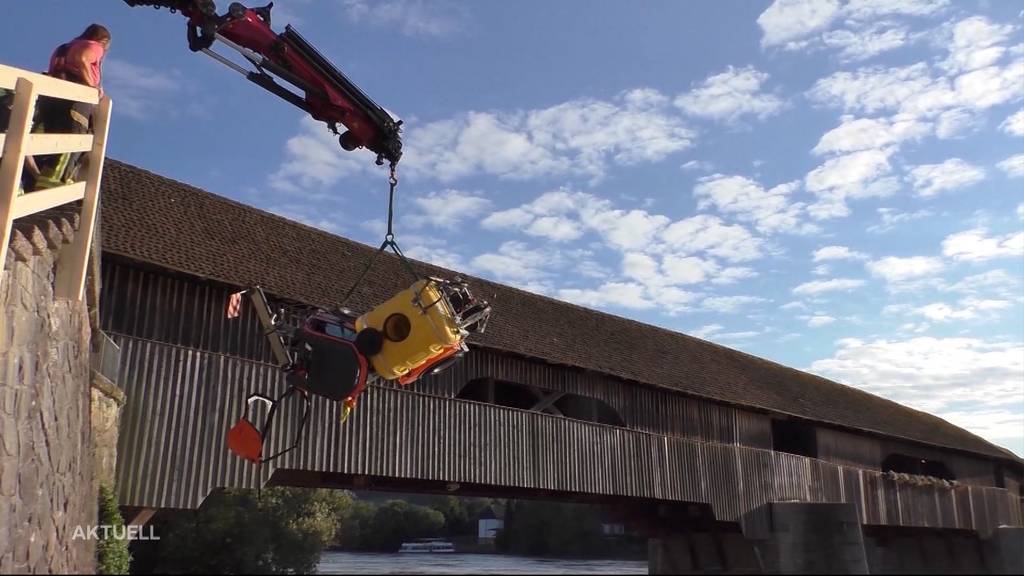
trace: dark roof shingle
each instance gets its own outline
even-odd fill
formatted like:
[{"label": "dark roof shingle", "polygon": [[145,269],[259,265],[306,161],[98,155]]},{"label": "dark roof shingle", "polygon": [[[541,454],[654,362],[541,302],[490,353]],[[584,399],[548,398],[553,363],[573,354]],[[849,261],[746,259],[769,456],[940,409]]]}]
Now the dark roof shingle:
[{"label": "dark roof shingle", "polygon": [[[486,333],[472,338],[477,345],[566,365],[576,366],[635,382],[678,390],[693,395],[892,436],[1020,461],[1013,454],[939,418],[844,385],[696,338],[465,275],[474,291],[490,301],[494,309]],[[108,158],[103,175],[101,226],[104,251],[242,287],[258,283],[275,296],[327,307],[338,303],[375,248],[316,229]],[[389,254],[382,256],[347,305],[357,311],[367,309],[410,284],[395,258]],[[452,272],[417,262],[425,273],[452,276]]]}]

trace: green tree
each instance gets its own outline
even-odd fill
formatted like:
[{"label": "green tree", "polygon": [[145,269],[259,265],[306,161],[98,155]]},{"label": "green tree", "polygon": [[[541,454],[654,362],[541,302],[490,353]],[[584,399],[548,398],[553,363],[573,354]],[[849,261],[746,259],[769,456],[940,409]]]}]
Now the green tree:
[{"label": "green tree", "polygon": [[539,556],[559,555],[566,556],[589,556],[601,554],[604,544],[601,532],[601,518],[599,508],[586,505],[528,501],[510,502],[506,510],[504,528],[496,540],[497,547],[503,551],[519,554]]},{"label": "green tree", "polygon": [[339,520],[352,504],[352,495],[341,491],[282,488],[271,488],[263,491],[260,498],[251,490],[229,490],[212,494],[197,512],[174,516],[162,530],[157,573],[202,573],[223,574],[238,573],[271,574],[313,573],[322,551],[335,537]]},{"label": "green tree", "polygon": [[444,525],[444,514],[425,506],[413,505],[401,500],[391,500],[376,508],[368,544],[370,549],[381,551],[397,551],[402,542],[414,539],[437,536],[440,532]]},{"label": "green tree", "polygon": [[[117,539],[110,537],[97,543],[96,550],[97,572],[104,575],[123,574],[129,574],[132,557],[130,553],[127,539]],[[115,527],[117,532],[124,531],[124,521],[120,513],[114,489],[105,485],[100,487],[98,502],[98,519],[100,525]],[[116,531],[112,527],[111,532]]]},{"label": "green tree", "polygon": [[431,508],[444,514],[445,522],[443,534],[450,537],[476,534],[478,518],[487,507],[496,505],[496,501],[489,498],[468,498],[449,496],[440,496],[430,504]]},{"label": "green tree", "polygon": [[377,506],[368,502],[357,500],[353,500],[350,506],[345,509],[338,519],[339,527],[333,545],[336,547],[348,550],[364,550],[369,549],[373,528],[373,524]]}]

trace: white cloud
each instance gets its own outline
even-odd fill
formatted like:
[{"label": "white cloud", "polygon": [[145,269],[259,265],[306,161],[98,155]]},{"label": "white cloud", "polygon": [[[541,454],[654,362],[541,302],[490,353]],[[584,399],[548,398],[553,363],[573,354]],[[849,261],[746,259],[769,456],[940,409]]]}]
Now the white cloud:
[{"label": "white cloud", "polygon": [[949,46],[949,57],[942,65],[951,72],[963,72],[991,66],[1004,54],[1006,48],[1000,45],[1005,42],[1013,31],[1013,25],[1000,25],[989,22],[986,18],[979,16],[973,16],[960,21],[954,25]]},{"label": "white cloud", "polygon": [[815,328],[820,327],[831,324],[835,322],[835,318],[825,315],[816,315],[809,318],[807,325],[810,327]]},{"label": "white cloud", "polygon": [[557,255],[548,251],[532,249],[522,242],[510,241],[502,244],[496,252],[486,252],[478,255],[472,259],[471,264],[473,270],[485,272],[502,282],[520,283],[539,280],[548,276],[548,268],[556,266],[561,262]]},{"label": "white cloud", "polygon": [[1024,154],[1018,154],[1005,159],[996,165],[1010,177],[1013,178],[1024,177]]},{"label": "white cloud", "polygon": [[[474,268],[521,283],[531,282],[583,305],[596,307],[611,306],[641,309],[656,306],[670,315],[684,311],[698,295],[684,290],[681,286],[733,284],[758,275],[751,267],[722,264],[720,260],[732,263],[754,260],[762,255],[762,241],[740,225],[731,225],[714,216],[700,215],[673,222],[666,216],[635,209],[630,211],[615,208],[611,201],[589,194],[563,188],[542,194],[532,201],[513,208],[494,212],[482,220],[481,227],[491,230],[511,230],[556,241],[576,240],[588,232],[597,235],[603,248],[621,254],[620,276],[598,265],[590,256],[555,250],[551,258],[560,263],[541,264],[542,249],[528,249],[521,242],[506,242],[498,252],[480,255],[471,262]],[[554,270],[585,260],[581,275],[602,280],[597,287],[565,286]],[[557,229],[569,230],[572,234],[560,235],[550,232]],[[550,224],[549,229],[537,230]]]},{"label": "white cloud", "polygon": [[554,241],[569,241],[577,239],[583,235],[583,231],[578,222],[561,216],[542,216],[534,220],[524,231],[528,234],[547,238]]},{"label": "white cloud", "polygon": [[769,78],[768,74],[758,71],[751,67],[736,69],[730,66],[727,70],[708,78],[698,87],[676,98],[675,105],[691,115],[716,120],[731,122],[747,115],[763,119],[778,113],[784,105],[783,101],[776,96],[761,92],[761,86]]},{"label": "white cloud", "polygon": [[[961,109],[960,115],[983,110],[1021,98],[1024,94],[1024,84],[1019,80],[1024,71],[1024,59],[1018,58],[1003,65],[995,64],[963,73],[946,75],[935,75],[927,63],[922,62],[902,67],[889,68],[881,66],[864,67],[854,71],[840,71],[817,81],[807,93],[808,98],[827,106],[839,107],[846,111],[867,114],[890,112],[914,117],[933,118],[950,109]],[[946,137],[955,132],[951,126],[944,128]],[[956,118],[947,118],[947,125]]]},{"label": "white cloud", "polygon": [[1007,117],[1000,125],[1000,129],[1008,134],[1016,136],[1024,136],[1024,108]]},{"label": "white cloud", "polygon": [[438,121],[418,126],[406,126],[407,135],[403,155],[404,168],[415,177],[432,176],[445,183],[479,173],[510,179],[529,179],[544,175],[570,172],[570,159],[560,155],[554,150],[535,143],[528,132],[522,129],[523,119],[518,115],[503,117],[491,113],[470,112],[455,119]]},{"label": "white cloud", "polygon": [[422,0],[378,0],[371,2],[364,0],[342,0],[342,5],[346,16],[354,23],[368,23],[375,26],[396,29],[408,36],[439,37],[451,35],[466,26],[467,16],[460,5],[444,1],[433,0],[429,2]]},{"label": "white cloud", "polygon": [[864,285],[864,281],[859,279],[836,278],[828,280],[817,280],[804,283],[799,285],[792,290],[793,294],[812,296],[835,291],[849,291]]},{"label": "white cloud", "polygon": [[840,340],[832,358],[815,361],[809,370],[924,411],[937,412],[940,417],[945,410],[954,410],[959,403],[970,402],[976,407],[993,407],[1019,405],[1021,401],[1021,375],[1024,371],[1024,348],[1019,342],[985,341],[979,339],[918,337],[908,340],[892,340],[878,339],[870,342],[857,339]]},{"label": "white cloud", "polygon": [[116,102],[115,114],[141,120],[164,117],[183,107],[172,105],[182,100],[189,101],[192,97],[184,98],[185,87],[190,85],[178,70],[154,69],[116,58],[107,57],[104,62],[103,75],[105,92]]},{"label": "white cloud", "polygon": [[751,222],[761,233],[812,233],[818,231],[817,227],[803,222],[801,217],[804,210],[804,203],[791,202],[791,196],[799,187],[799,181],[782,184],[767,190],[756,182],[742,176],[731,176],[716,174],[699,179],[693,194],[698,200],[698,209],[704,209],[712,205],[723,213],[736,215],[742,221]]},{"label": "white cloud", "polygon": [[665,97],[656,91],[648,89],[637,89],[622,93],[616,101],[578,100],[525,114],[520,130],[527,134],[531,143],[568,162],[569,172],[578,171],[593,178],[600,178],[609,163],[628,166],[661,161],[669,155],[690,148],[695,134],[672,111]]},{"label": "white cloud", "polygon": [[344,151],[323,125],[310,117],[305,115],[300,122],[300,133],[288,139],[285,144],[285,159],[278,168],[269,178],[269,185],[276,190],[307,198],[312,197],[324,197],[322,191],[328,188],[343,177],[366,171],[373,162],[373,156],[365,150],[350,152]]},{"label": "white cloud", "polygon": [[695,337],[707,340],[721,341],[730,340],[743,340],[764,334],[762,330],[753,331],[721,332],[725,328],[719,324],[710,324],[689,332],[689,334]]},{"label": "white cloud", "polygon": [[628,211],[613,209],[605,202],[590,203],[581,210],[580,217],[582,222],[599,233],[608,245],[620,250],[638,250],[647,248],[671,220],[667,217],[636,209]]},{"label": "white cloud", "polygon": [[950,158],[938,164],[917,165],[910,170],[909,178],[919,196],[924,197],[933,196],[947,190],[953,190],[970,186],[978,183],[985,179],[986,174],[984,170],[970,164],[959,158]]},{"label": "white cloud", "polygon": [[719,267],[714,261],[692,256],[684,256],[669,254],[664,257],[661,266],[661,274],[665,281],[671,284],[695,284],[703,282],[718,272]]},{"label": "white cloud", "polygon": [[[982,437],[1002,446],[1010,448],[1024,444],[1024,411],[1017,409],[994,410],[981,409],[979,410],[962,410],[944,411],[941,416],[951,423],[969,430]],[[1015,451],[1020,455],[1020,447]]]},{"label": "white cloud", "polygon": [[678,221],[666,227],[660,234],[661,239],[667,244],[666,249],[677,251],[686,254],[702,252],[733,262],[753,261],[761,256],[764,243],[740,225],[728,225],[717,217],[706,215],[698,215],[693,217]]},{"label": "white cloud", "polygon": [[980,127],[982,117],[978,112],[965,107],[959,107],[947,110],[939,114],[936,119],[935,132],[936,137],[943,139],[961,138],[971,131],[976,130]]},{"label": "white cloud", "polygon": [[891,285],[934,275],[943,269],[943,265],[940,259],[932,257],[915,256],[913,257],[885,257],[867,264],[868,271],[874,276],[882,278]]},{"label": "white cloud", "polygon": [[426,224],[441,228],[450,230],[455,228],[464,221],[475,217],[488,209],[491,204],[489,200],[481,196],[457,190],[450,189],[440,192],[432,192],[426,196],[417,197],[412,201],[413,205],[419,209],[419,213],[411,215],[406,219],[412,227],[419,227]]},{"label": "white cloud", "polygon": [[644,310],[658,308],[671,316],[687,309],[687,305],[697,297],[693,293],[670,287],[653,290],[643,284],[634,282],[606,282],[594,289],[566,288],[558,290],[558,298],[587,307],[601,308],[610,306],[638,310]]},{"label": "white cloud", "polygon": [[929,210],[923,210],[912,212],[899,212],[891,208],[879,208],[878,211],[882,221],[867,228],[867,232],[880,233],[888,231],[903,223],[921,219],[933,215]]},{"label": "white cloud", "polygon": [[451,249],[441,246],[433,246],[423,243],[417,243],[404,252],[408,258],[422,261],[451,270],[464,270],[468,268],[461,255]]},{"label": "white cloud", "polygon": [[763,32],[762,45],[766,47],[782,45],[804,38],[812,33],[826,29],[839,15],[841,6],[838,0],[776,0],[758,17],[757,22]]},{"label": "white cloud", "polygon": [[763,298],[751,296],[739,295],[741,296],[718,296],[705,298],[701,303],[702,309],[720,313],[735,313],[745,306],[767,301]]},{"label": "white cloud", "polygon": [[942,302],[931,303],[914,309],[914,313],[935,322],[947,322],[957,320],[968,320],[976,318],[984,312],[1001,310],[1009,307],[1013,304],[1006,300],[986,300],[971,298],[962,300],[959,306],[955,306]]},{"label": "white cloud", "polygon": [[[685,125],[678,112],[662,96],[662,103],[647,90],[631,90],[610,101],[588,99],[576,100],[543,109],[490,112],[471,111],[446,119],[422,123],[405,121],[402,165],[403,175],[412,180],[435,180],[446,183],[473,176],[484,175],[507,180],[527,180],[550,176],[587,178],[592,183],[602,180],[611,166],[626,166],[657,162],[692,145],[695,133]],[[326,188],[352,173],[372,170],[374,155],[366,151],[344,152],[323,125],[306,116],[300,123],[300,133],[288,141],[285,160],[271,181],[279,188]],[[314,156],[314,166],[307,165],[307,156]]]},{"label": "white cloud", "polygon": [[[616,209],[612,202],[590,194],[561,189],[542,194],[532,201],[517,207],[492,213],[482,220],[481,227],[490,230],[511,230],[556,241],[576,240],[588,232],[598,235],[605,249],[620,253],[622,260],[621,275],[631,283],[638,282],[646,289],[649,299],[673,303],[690,301],[686,294],[675,292],[677,286],[707,283],[718,285],[732,284],[758,275],[752,268],[719,264],[719,259],[733,263],[754,260],[762,255],[762,241],[740,225],[728,225],[715,216],[700,215],[674,222],[665,216],[644,211]],[[603,290],[575,291],[571,296],[593,303],[616,300]],[[621,286],[611,284],[608,289],[615,294],[631,293]],[[607,282],[609,273],[599,276]],[[556,235],[555,230],[566,231]]]},{"label": "white cloud", "polygon": [[654,308],[655,304],[646,295],[646,290],[642,285],[635,283],[628,283],[610,282],[601,285],[598,289],[561,289],[558,293],[561,299],[584,306],[599,308],[610,306],[641,310]]},{"label": "white cloud", "polygon": [[865,60],[886,52],[899,48],[909,41],[908,28],[900,26],[894,27],[882,22],[863,30],[854,30],[846,29],[830,31],[823,34],[820,38],[826,47],[839,50],[839,59],[846,62]]},{"label": "white cloud", "polygon": [[910,139],[919,139],[930,132],[929,125],[909,116],[896,116],[890,119],[882,118],[856,118],[850,115],[842,116],[840,125],[823,135],[813,150],[815,154],[845,153],[883,148]]},{"label": "white cloud", "polygon": [[702,171],[706,172],[713,169],[713,165],[711,162],[702,160],[690,160],[681,166],[682,169],[688,171]]},{"label": "white cloud", "polygon": [[974,229],[947,236],[942,243],[943,255],[955,260],[968,261],[981,261],[1004,257],[1015,257],[1024,256],[1024,232],[1013,233],[1000,236],[988,237],[984,229]]},{"label": "white cloud", "polygon": [[712,284],[733,284],[741,280],[758,276],[757,272],[751,268],[747,267],[727,267],[719,270],[711,280]]},{"label": "white cloud", "polygon": [[993,297],[1003,299],[1020,299],[1022,294],[1021,285],[1024,278],[1012,275],[1005,270],[995,269],[965,277],[955,283],[946,287],[945,290],[978,297]]},{"label": "white cloud", "polygon": [[713,335],[721,331],[724,327],[719,324],[710,324],[689,332],[689,334],[695,337],[703,339],[709,339]]},{"label": "white cloud", "polygon": [[[811,0],[777,0],[760,15],[758,22],[763,31],[762,48],[777,46],[789,51],[812,52],[822,48],[837,50],[840,61],[853,61],[867,59],[903,46],[921,36],[910,32],[907,26],[897,23],[897,18],[936,16],[948,6],[948,0],[852,0],[841,2],[834,0],[819,1]],[[841,29],[829,30],[837,23],[842,23]]]},{"label": "white cloud", "polygon": [[820,248],[813,253],[813,262],[833,260],[859,260],[866,259],[867,255],[861,252],[856,251],[844,246],[837,246],[833,245]]},{"label": "white cloud", "polygon": [[533,201],[518,207],[491,213],[481,221],[481,227],[491,230],[509,229],[521,231],[532,236],[546,238],[557,242],[576,240],[584,235],[584,223],[576,218],[579,212],[607,209],[608,203],[588,194],[573,192],[567,189],[560,189],[542,194]]},{"label": "white cloud", "polygon": [[955,91],[956,105],[966,106],[979,109],[986,109],[1018,99],[1024,96],[1024,84],[1020,80],[1024,73],[1024,59],[1018,59],[1004,67],[990,66],[968,72],[957,77],[953,84]]},{"label": "white cloud", "polygon": [[872,20],[880,17],[891,16],[930,16],[940,12],[950,4],[950,0],[851,0],[844,6],[843,15],[854,20]]},{"label": "white cloud", "polygon": [[806,175],[805,182],[807,189],[818,196],[819,200],[808,208],[810,215],[818,220],[845,216],[849,214],[849,209],[845,202],[847,198],[857,199],[871,197],[883,197],[895,193],[900,185],[895,178],[885,176],[892,170],[889,160],[892,150],[873,149],[855,152],[830,159]]},{"label": "white cloud", "polygon": [[913,98],[926,94],[932,95],[938,89],[944,87],[942,82],[932,78],[927,64],[920,63],[909,66],[896,68],[887,68],[879,66],[861,68],[855,71],[840,71],[817,81],[807,95],[813,100],[830,106],[839,103],[844,110],[871,114],[890,110],[894,111]]}]

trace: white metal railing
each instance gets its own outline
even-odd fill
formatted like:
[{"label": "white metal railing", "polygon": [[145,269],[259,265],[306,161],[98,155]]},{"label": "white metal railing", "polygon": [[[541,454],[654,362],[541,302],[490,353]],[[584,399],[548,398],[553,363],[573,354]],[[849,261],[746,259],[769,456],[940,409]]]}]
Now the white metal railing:
[{"label": "white metal railing", "polygon": [[[0,89],[14,90],[14,103],[6,133],[0,133],[0,210],[0,257],[5,259],[14,220],[65,204],[82,200],[80,223],[66,254],[62,254],[55,284],[55,296],[79,301],[83,297],[87,267],[93,237],[112,102],[108,96],[100,97],[97,89],[0,64]],[[18,195],[26,156],[69,153],[86,152],[88,162],[84,180],[55,188]],[[34,134],[30,132],[38,96],[43,96],[97,105],[93,113],[93,134]]]}]

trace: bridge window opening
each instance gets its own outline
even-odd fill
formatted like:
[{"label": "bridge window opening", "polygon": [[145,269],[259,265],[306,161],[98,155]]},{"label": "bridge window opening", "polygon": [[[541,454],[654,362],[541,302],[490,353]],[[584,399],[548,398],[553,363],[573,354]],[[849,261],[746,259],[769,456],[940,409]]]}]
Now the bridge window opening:
[{"label": "bridge window opening", "polygon": [[772,420],[772,445],[774,451],[804,456],[813,458],[817,458],[817,440],[814,426],[803,422],[790,420]]},{"label": "bridge window opening", "polygon": [[457,395],[458,399],[473,401],[526,410],[536,411],[572,419],[621,427],[625,427],[625,422],[615,409],[599,399],[581,395],[540,389],[520,384],[489,379],[478,379],[467,383]]},{"label": "bridge window opening", "polygon": [[536,403],[536,397],[527,387],[519,385],[500,382],[494,382],[493,404],[509,407],[527,410],[531,409]]},{"label": "bridge window opening", "polygon": [[882,461],[882,470],[885,472],[894,472],[914,475],[929,476],[946,480],[955,480],[956,478],[950,469],[942,461],[929,460],[917,457],[900,454],[891,454]]}]

